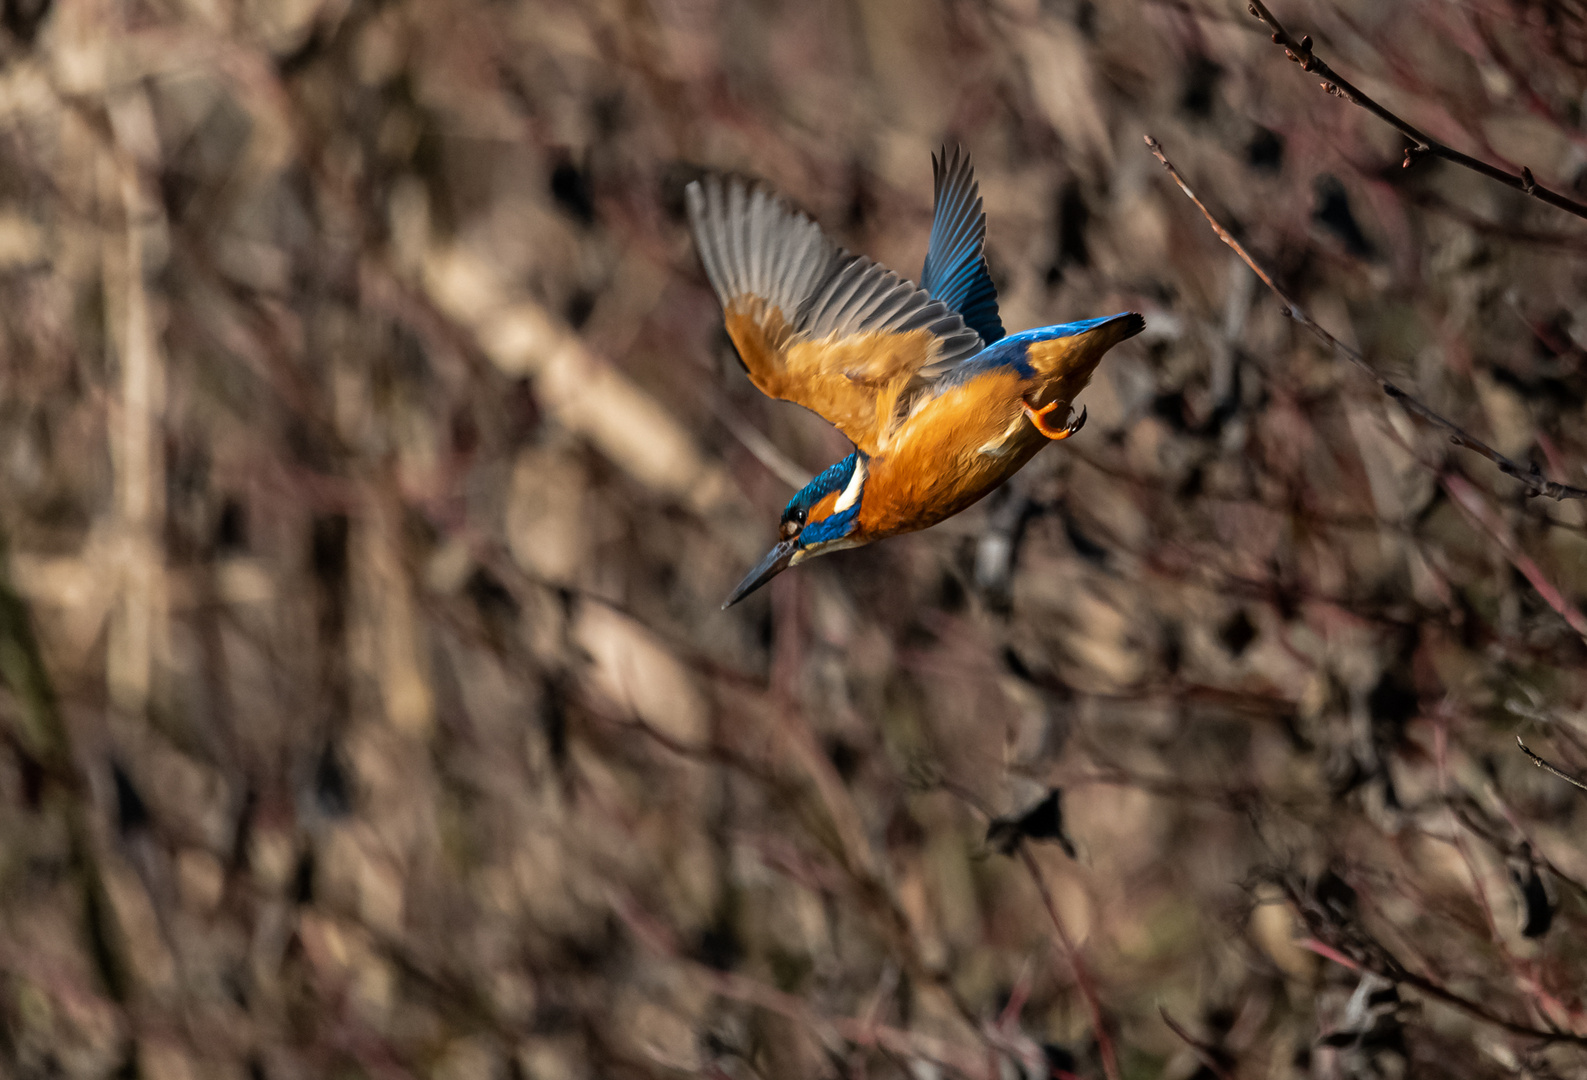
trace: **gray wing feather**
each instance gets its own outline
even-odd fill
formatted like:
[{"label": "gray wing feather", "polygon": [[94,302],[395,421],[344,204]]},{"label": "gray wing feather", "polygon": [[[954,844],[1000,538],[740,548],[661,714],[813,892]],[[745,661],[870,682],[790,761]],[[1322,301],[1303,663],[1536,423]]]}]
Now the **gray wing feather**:
[{"label": "gray wing feather", "polygon": [[709,177],[687,185],[686,205],[702,263],[713,288],[724,305],[743,295],[760,296],[780,309],[796,331],[818,338],[874,332],[903,332],[926,329],[941,340],[940,358],[929,367],[935,375],[981,350],[981,339],[955,312],[907,280],[871,260],[848,253],[828,239],[814,222],[762,188],[748,189],[741,180]]},{"label": "gray wing feather", "polygon": [[763,293],[769,284],[768,262],[778,253],[780,245],[768,229],[769,217],[766,209],[767,197],[764,190],[756,189],[751,194],[748,212],[749,238],[748,243],[748,255],[750,262],[749,283],[754,290]]},{"label": "gray wing feather", "polygon": [[739,184],[734,184],[727,189],[726,232],[729,268],[735,279],[744,282],[746,288],[753,288],[749,278],[749,269],[746,256],[748,226],[749,222],[746,205],[745,188]]}]

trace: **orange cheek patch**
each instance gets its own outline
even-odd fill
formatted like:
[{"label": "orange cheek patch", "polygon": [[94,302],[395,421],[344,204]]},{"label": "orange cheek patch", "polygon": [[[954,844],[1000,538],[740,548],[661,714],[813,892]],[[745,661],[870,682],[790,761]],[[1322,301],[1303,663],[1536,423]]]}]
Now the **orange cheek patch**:
[{"label": "orange cheek patch", "polygon": [[814,522],[825,519],[833,513],[839,494],[838,492],[833,492],[824,496],[810,508],[807,517],[807,522]]}]

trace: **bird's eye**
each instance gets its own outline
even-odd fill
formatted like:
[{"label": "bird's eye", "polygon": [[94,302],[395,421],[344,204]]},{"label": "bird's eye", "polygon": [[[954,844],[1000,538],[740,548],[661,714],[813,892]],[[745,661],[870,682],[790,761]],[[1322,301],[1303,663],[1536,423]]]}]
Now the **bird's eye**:
[{"label": "bird's eye", "polygon": [[782,539],[787,540],[797,536],[802,529],[806,521],[807,513],[805,509],[801,507],[792,511],[785,516],[780,525],[780,534]]}]

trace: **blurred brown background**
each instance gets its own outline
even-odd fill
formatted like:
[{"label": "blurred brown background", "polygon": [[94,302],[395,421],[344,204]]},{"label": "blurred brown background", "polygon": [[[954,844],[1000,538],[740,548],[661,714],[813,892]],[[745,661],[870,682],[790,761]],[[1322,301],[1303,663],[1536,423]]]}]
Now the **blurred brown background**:
[{"label": "blurred brown background", "polygon": [[[1584,1075],[1583,1031],[1583,795],[1528,763],[1515,735],[1570,770],[1587,766],[1587,649],[1560,612],[1587,601],[1587,518],[1580,503],[1523,500],[1517,483],[1417,423],[1289,321],[1149,157],[1147,131],[1318,319],[1470,430],[1565,482],[1585,482],[1583,222],[1436,161],[1401,170],[1401,137],[1303,75],[1234,0],[724,1],[703,0],[5,0],[0,38],[0,732],[0,1077],[433,1078],[1103,1076],[1196,1078]],[[848,449],[819,418],[759,396],[734,363],[682,220],[682,186],[706,167],[765,176],[853,248],[917,275],[930,222],[931,151],[960,140],[974,153],[989,213],[989,257],[1010,329],[1139,308],[1149,331],[1111,354],[1085,398],[1090,424],[981,506],[928,532],[807,564],[727,614],[720,600],[770,541],[789,487]],[[1587,27],[1574,0],[1348,0],[1279,9],[1336,66],[1439,138],[1569,193],[1587,186]],[[988,815],[1020,814],[1059,786],[1071,843],[987,844]]]}]

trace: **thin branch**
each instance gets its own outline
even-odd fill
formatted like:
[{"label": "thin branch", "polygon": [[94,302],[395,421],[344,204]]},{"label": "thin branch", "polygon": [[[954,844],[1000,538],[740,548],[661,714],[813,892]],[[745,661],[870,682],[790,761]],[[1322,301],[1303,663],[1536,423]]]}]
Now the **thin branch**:
[{"label": "thin branch", "polygon": [[1518,1036],[1537,1039],[1547,1043],[1564,1043],[1579,1047],[1587,1047],[1587,1037],[1573,1033],[1540,1028],[1503,1018],[1477,1002],[1461,996],[1429,978],[1406,971],[1396,976],[1379,972],[1374,972],[1467,1014],[1473,1018]]},{"label": "thin branch", "polygon": [[[792,757],[799,762],[832,826],[829,849],[857,900],[867,910],[906,971],[923,984],[938,989],[970,1028],[977,1031],[988,1049],[1018,1059],[1020,1050],[983,1024],[942,969],[924,960],[908,917],[880,872],[877,858],[865,834],[859,811],[828,758],[822,753],[803,714],[791,705],[781,705],[779,728]],[[800,790],[767,766],[714,740],[705,745],[691,745],[676,739],[635,716],[614,724],[643,734],[668,751],[683,757],[731,768],[790,798],[799,798]]]},{"label": "thin branch", "polygon": [[1108,1080],[1119,1080],[1120,1074],[1116,1052],[1106,1026],[1098,995],[1088,968],[1068,931],[1028,844],[1022,840],[1019,846],[1018,853],[1040,894],[1050,920],[1055,928],[1066,959],[1074,972],[1077,984],[1090,1012],[1104,1072]]},{"label": "thin branch", "polygon": [[1189,1047],[1204,1067],[1220,1080],[1232,1080],[1231,1074],[1226,1067],[1218,1050],[1214,1047],[1196,1039],[1170,1015],[1165,1007],[1160,1007],[1159,1012],[1165,1023],[1175,1035]]},{"label": "thin branch", "polygon": [[1301,947],[1351,970],[1371,973],[1394,983],[1411,989],[1462,1012],[1470,1017],[1515,1035],[1539,1040],[1546,1043],[1562,1043],[1587,1048],[1587,1036],[1538,1028],[1501,1017],[1479,1002],[1461,996],[1429,978],[1411,972],[1390,959],[1389,963],[1353,958],[1315,937],[1308,937],[1297,942]]},{"label": "thin branch", "polygon": [[1445,710],[1439,710],[1434,731],[1436,769],[1439,787],[1450,828],[1450,837],[1471,879],[1473,892],[1478,901],[1493,945],[1509,969],[1518,987],[1529,999],[1534,1020],[1540,1019],[1554,1027],[1560,1027],[1549,1014],[1551,1005],[1563,1012],[1564,1008],[1540,983],[1534,966],[1515,955],[1501,932],[1475,857],[1466,842],[1465,831],[1457,814],[1449,790],[1448,762],[1449,718]]},{"label": "thin branch", "polygon": [[16,707],[10,711],[16,744],[43,772],[39,803],[59,813],[64,823],[68,856],[81,896],[82,914],[96,971],[112,1001],[126,1003],[134,976],[127,937],[117,920],[106,881],[104,863],[90,816],[92,794],[89,779],[83,772],[37,633],[31,607],[15,589],[6,538],[0,535],[0,683],[14,695]]},{"label": "thin branch", "polygon": [[1518,735],[1517,742],[1520,748],[1532,761],[1536,766],[1548,772],[1582,790],[1587,791],[1587,783],[1568,773],[1554,765],[1528,748]]},{"label": "thin branch", "polygon": [[1472,890],[1477,900],[1492,942],[1508,961],[1513,961],[1497,923],[1483,880],[1474,858],[1465,842],[1463,832],[1456,817],[1449,791],[1447,762],[1448,752],[1448,717],[1440,713],[1434,730],[1435,764],[1438,785],[1450,827],[1450,840],[1456,849],[1472,882]]},{"label": "thin branch", "polygon": [[757,461],[777,478],[796,490],[802,489],[810,480],[812,475],[783,454],[769,439],[724,401],[714,397],[710,401],[710,405],[717,418]]},{"label": "thin branch", "polygon": [[980,1076],[985,1074],[985,1062],[980,1051],[926,1033],[901,1029],[877,1022],[873,1015],[857,1018],[823,1016],[813,1011],[805,1000],[742,975],[716,970],[690,961],[690,968],[716,995],[767,1010],[794,1022],[820,1037],[831,1035],[857,1047],[875,1047],[910,1060],[934,1062],[965,1076]]},{"label": "thin branch", "polygon": [[1236,253],[1282,302],[1285,314],[1306,328],[1336,352],[1378,383],[1383,392],[1412,414],[1445,431],[1453,443],[1478,453],[1490,460],[1499,470],[1524,484],[1530,496],[1544,496],[1555,499],[1587,499],[1587,489],[1546,480],[1536,466],[1526,467],[1492,448],[1405,391],[1374,368],[1361,353],[1340,341],[1308,315],[1299,305],[1220,223],[1194,192],[1174,165],[1166,157],[1160,143],[1148,134],[1145,142],[1179,187],[1202,213],[1220,239]]},{"label": "thin branch", "polygon": [[1298,942],[1299,946],[1315,954],[1353,971],[1362,972],[1369,970],[1357,961],[1352,959],[1339,950],[1316,938],[1305,938]]},{"label": "thin branch", "polygon": [[[1066,960],[1075,974],[1077,987],[1090,1012],[1105,1075],[1111,1080],[1117,1080],[1120,1076],[1115,1048],[1107,1031],[1099,996],[1089,970],[1069,933],[1027,841],[1020,837],[1017,853],[1042,898],[1047,914],[1057,934]],[[948,792],[986,818],[993,819],[997,816],[992,808],[973,791],[944,775],[932,778],[931,785]]]},{"label": "thin branch", "polygon": [[1452,202],[1435,191],[1425,190],[1406,194],[1407,201],[1418,208],[1442,215],[1482,235],[1512,244],[1524,244],[1580,252],[1587,244],[1587,236],[1562,232],[1538,229],[1528,229],[1487,219],[1465,207]]},{"label": "thin branch", "polygon": [[1403,167],[1409,167],[1422,157],[1436,157],[1468,169],[1578,217],[1587,219],[1587,205],[1537,184],[1529,168],[1523,166],[1518,173],[1512,173],[1460,152],[1426,134],[1364,93],[1315,55],[1309,34],[1296,38],[1278,21],[1261,0],[1250,0],[1248,10],[1271,29],[1273,42],[1284,47],[1287,57],[1301,66],[1304,71],[1320,76],[1324,90],[1362,108],[1402,133],[1413,145],[1405,149]]},{"label": "thin branch", "polygon": [[908,1059],[932,1061],[965,1076],[979,1077],[986,1073],[980,1046],[973,1048],[940,1036],[892,1027],[880,1022],[873,1009],[858,1018],[824,1015],[813,1009],[805,999],[739,974],[714,968],[683,956],[672,928],[647,908],[636,895],[614,888],[609,896],[614,910],[639,943],[656,955],[681,966],[706,984],[715,995],[748,1004],[784,1017],[806,1029],[832,1049],[841,1049],[840,1043],[876,1048]]},{"label": "thin branch", "polygon": [[1545,575],[1541,568],[1521,550],[1510,531],[1477,489],[1462,477],[1449,473],[1440,475],[1441,483],[1460,509],[1479,524],[1500,547],[1513,567],[1523,575],[1539,595],[1578,635],[1587,641],[1587,618]]}]

